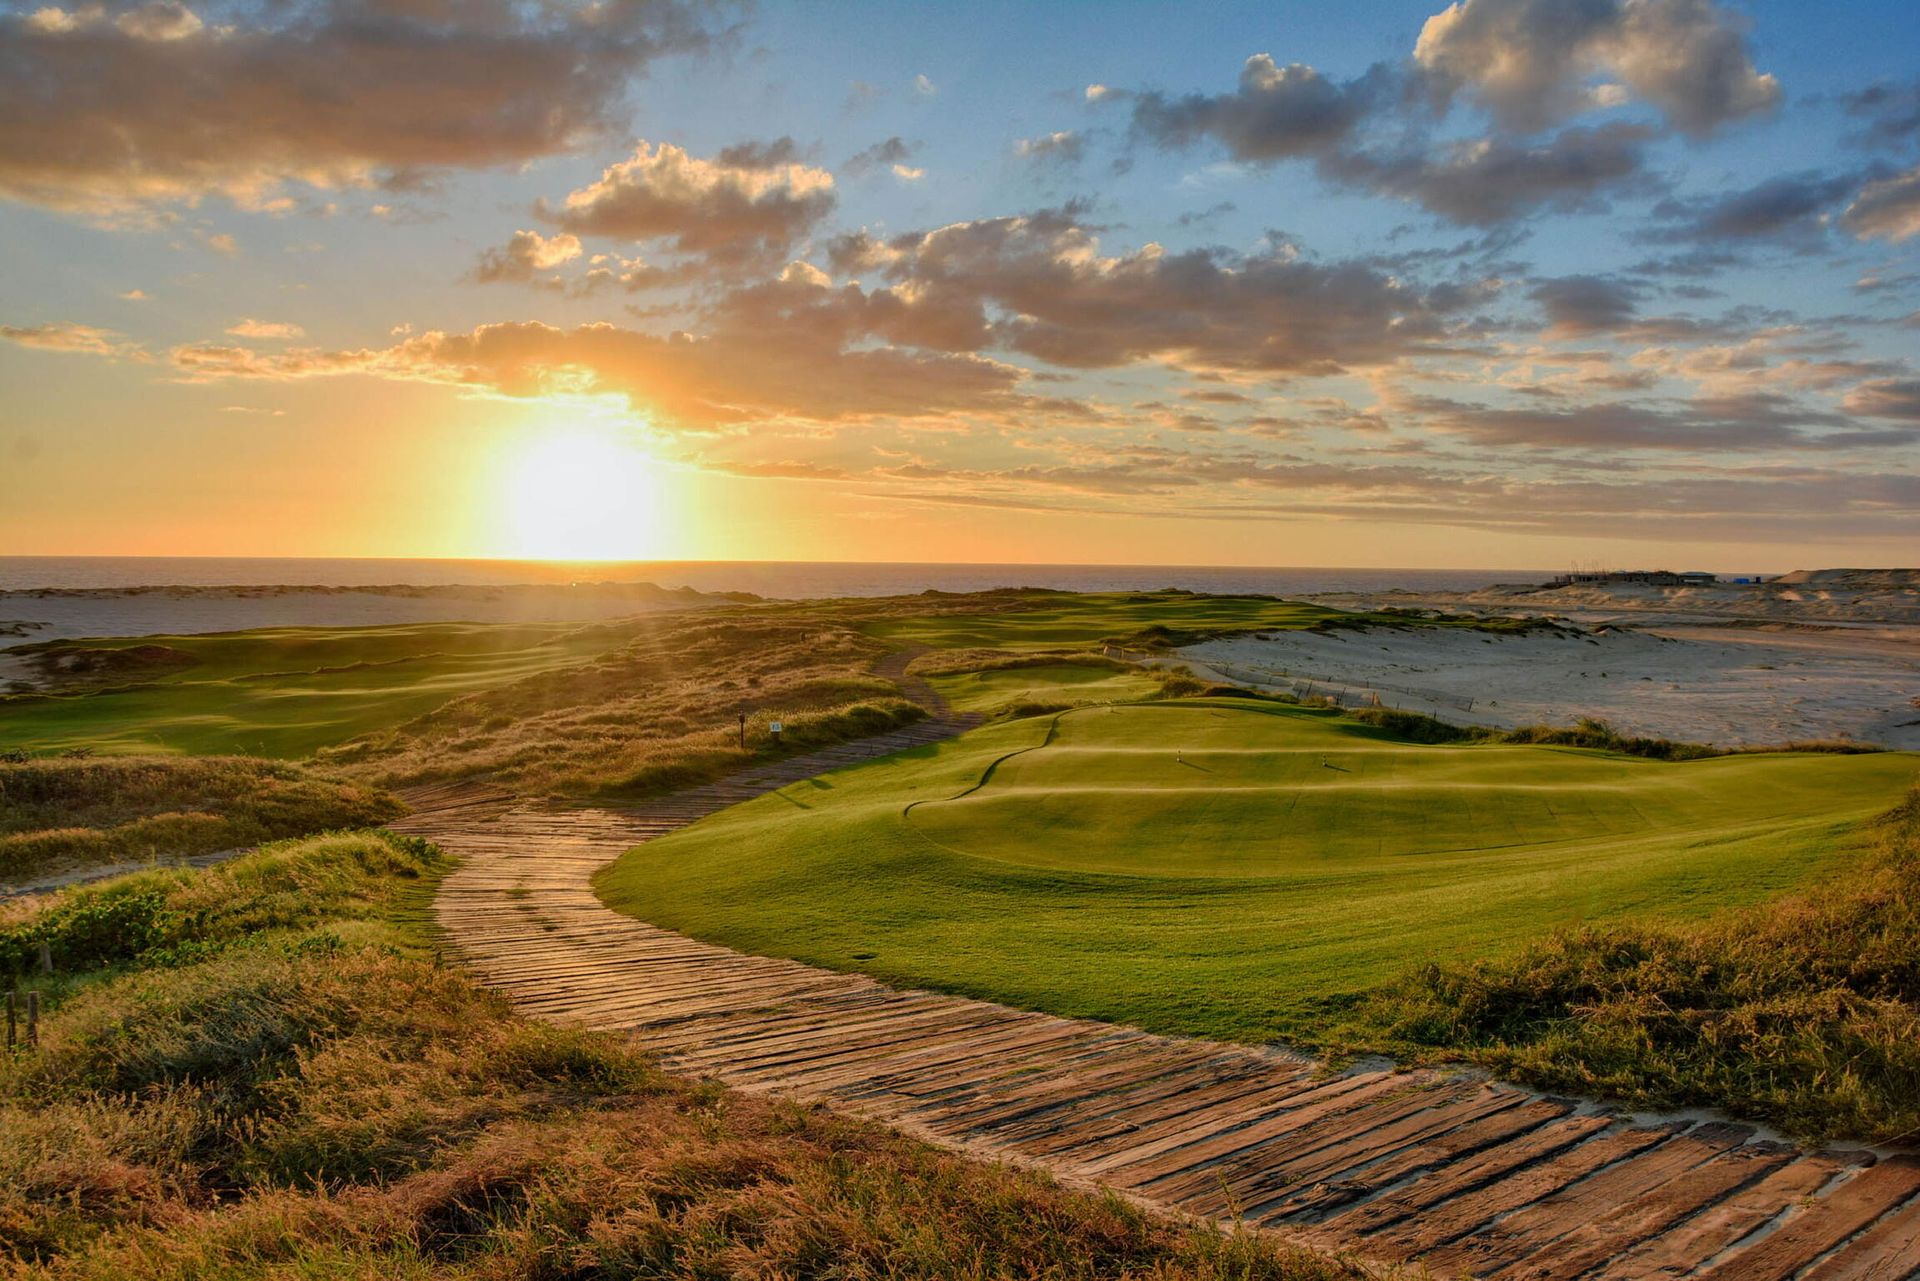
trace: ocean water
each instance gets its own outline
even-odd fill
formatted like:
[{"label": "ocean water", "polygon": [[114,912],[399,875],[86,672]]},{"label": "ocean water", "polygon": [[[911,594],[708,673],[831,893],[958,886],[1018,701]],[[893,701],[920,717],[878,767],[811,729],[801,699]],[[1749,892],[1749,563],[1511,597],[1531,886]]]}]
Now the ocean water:
[{"label": "ocean water", "polygon": [[1021,586],[1077,590],[1145,590],[1168,587],[1211,592],[1295,595],[1402,588],[1419,591],[1469,590],[1497,583],[1544,581],[1552,572],[1544,569],[1344,569],[1338,568],[824,562],[564,562],[437,559],[54,557],[0,557],[0,590],[177,586],[253,586],[504,585],[585,582],[642,582],[707,591],[743,591],[776,598],[895,595],[931,589],[962,591]]}]

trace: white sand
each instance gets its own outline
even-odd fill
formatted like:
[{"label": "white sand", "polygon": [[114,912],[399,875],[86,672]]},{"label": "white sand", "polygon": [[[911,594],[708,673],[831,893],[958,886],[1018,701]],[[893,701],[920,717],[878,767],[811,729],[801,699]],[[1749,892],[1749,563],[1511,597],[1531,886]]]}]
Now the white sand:
[{"label": "white sand", "polygon": [[1378,688],[1382,702],[1462,723],[1504,727],[1538,723],[1565,725],[1587,715],[1605,720],[1624,732],[1733,746],[1843,737],[1920,750],[1920,628],[1826,629],[1698,627],[1658,633],[1624,627],[1500,636],[1460,629],[1400,628],[1281,633],[1214,640],[1179,651],[1184,660],[1240,684],[1285,685],[1284,673],[1355,690]]}]

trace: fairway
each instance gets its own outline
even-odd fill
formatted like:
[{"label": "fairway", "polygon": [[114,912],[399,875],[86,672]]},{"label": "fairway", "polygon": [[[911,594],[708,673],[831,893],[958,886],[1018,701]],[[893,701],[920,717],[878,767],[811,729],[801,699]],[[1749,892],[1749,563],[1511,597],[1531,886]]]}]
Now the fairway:
[{"label": "fairway", "polygon": [[[1265,596],[1201,595],[1175,590],[1151,592],[1038,592],[1011,599],[989,613],[923,613],[871,621],[861,629],[884,640],[939,649],[985,648],[1019,650],[1099,646],[1103,641],[1127,639],[1152,628],[1166,634],[1302,629],[1322,625],[1408,625],[1405,615],[1362,613]],[[1513,619],[1482,619],[1465,616],[1421,619],[1420,626],[1461,626],[1489,630],[1513,630],[1528,625]]]},{"label": "fairway", "polygon": [[873,973],[889,980],[1169,1031],[1253,1040],[1324,1035],[1352,997],[1422,962],[1493,955],[1557,925],[1587,921],[1692,917],[1788,888],[1856,845],[1858,824],[1896,803],[1920,770],[1914,755],[1738,755],[1677,764],[1553,746],[1416,746],[1328,712],[1216,698],[1089,708],[993,726],[948,743],[795,785],[630,852],[598,881],[608,903],[651,922],[739,948]]},{"label": "fairway", "polygon": [[357,736],[398,725],[459,696],[589,658],[617,644],[620,637],[605,627],[573,623],[508,625],[450,623],[344,628],[273,628],[231,633],[62,642],[59,647],[104,651],[160,646],[174,655],[174,664],[146,677],[134,672],[123,682],[77,692],[0,698],[0,746],[45,751],[78,748],[119,753],[242,754],[295,759]]},{"label": "fairway", "polygon": [[931,676],[928,683],[957,711],[991,714],[1025,705],[1044,705],[1050,708],[1139,700],[1160,692],[1160,682],[1142,673],[1082,664],[1062,663]]}]

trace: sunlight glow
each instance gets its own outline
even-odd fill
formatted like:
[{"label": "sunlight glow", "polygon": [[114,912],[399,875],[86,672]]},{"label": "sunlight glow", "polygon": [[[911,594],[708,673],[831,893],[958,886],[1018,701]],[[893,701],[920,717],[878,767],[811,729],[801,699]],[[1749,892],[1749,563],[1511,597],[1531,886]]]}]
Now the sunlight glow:
[{"label": "sunlight glow", "polygon": [[504,478],[504,553],[530,559],[591,560],[638,560],[658,555],[662,536],[662,498],[659,463],[611,428],[570,426],[547,429],[507,461]]}]

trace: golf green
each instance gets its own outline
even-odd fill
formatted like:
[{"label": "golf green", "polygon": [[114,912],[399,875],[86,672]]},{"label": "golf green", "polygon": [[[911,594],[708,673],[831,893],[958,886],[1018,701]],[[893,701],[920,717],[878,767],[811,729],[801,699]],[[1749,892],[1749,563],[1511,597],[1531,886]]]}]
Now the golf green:
[{"label": "golf green", "polygon": [[600,893],[613,907],[695,937],[918,985],[1168,1031],[1258,1040],[1282,1035],[1312,1041],[1354,996],[1420,962],[1491,955],[1561,924],[1629,918],[1690,918],[1789,888],[1856,845],[1861,822],[1894,804],[1920,773],[1916,755],[1763,754],[1668,763],[1558,746],[1414,745],[1332,713],[1224,698],[1087,708],[996,725],[950,742],[794,785],[631,851],[599,878]]}]

